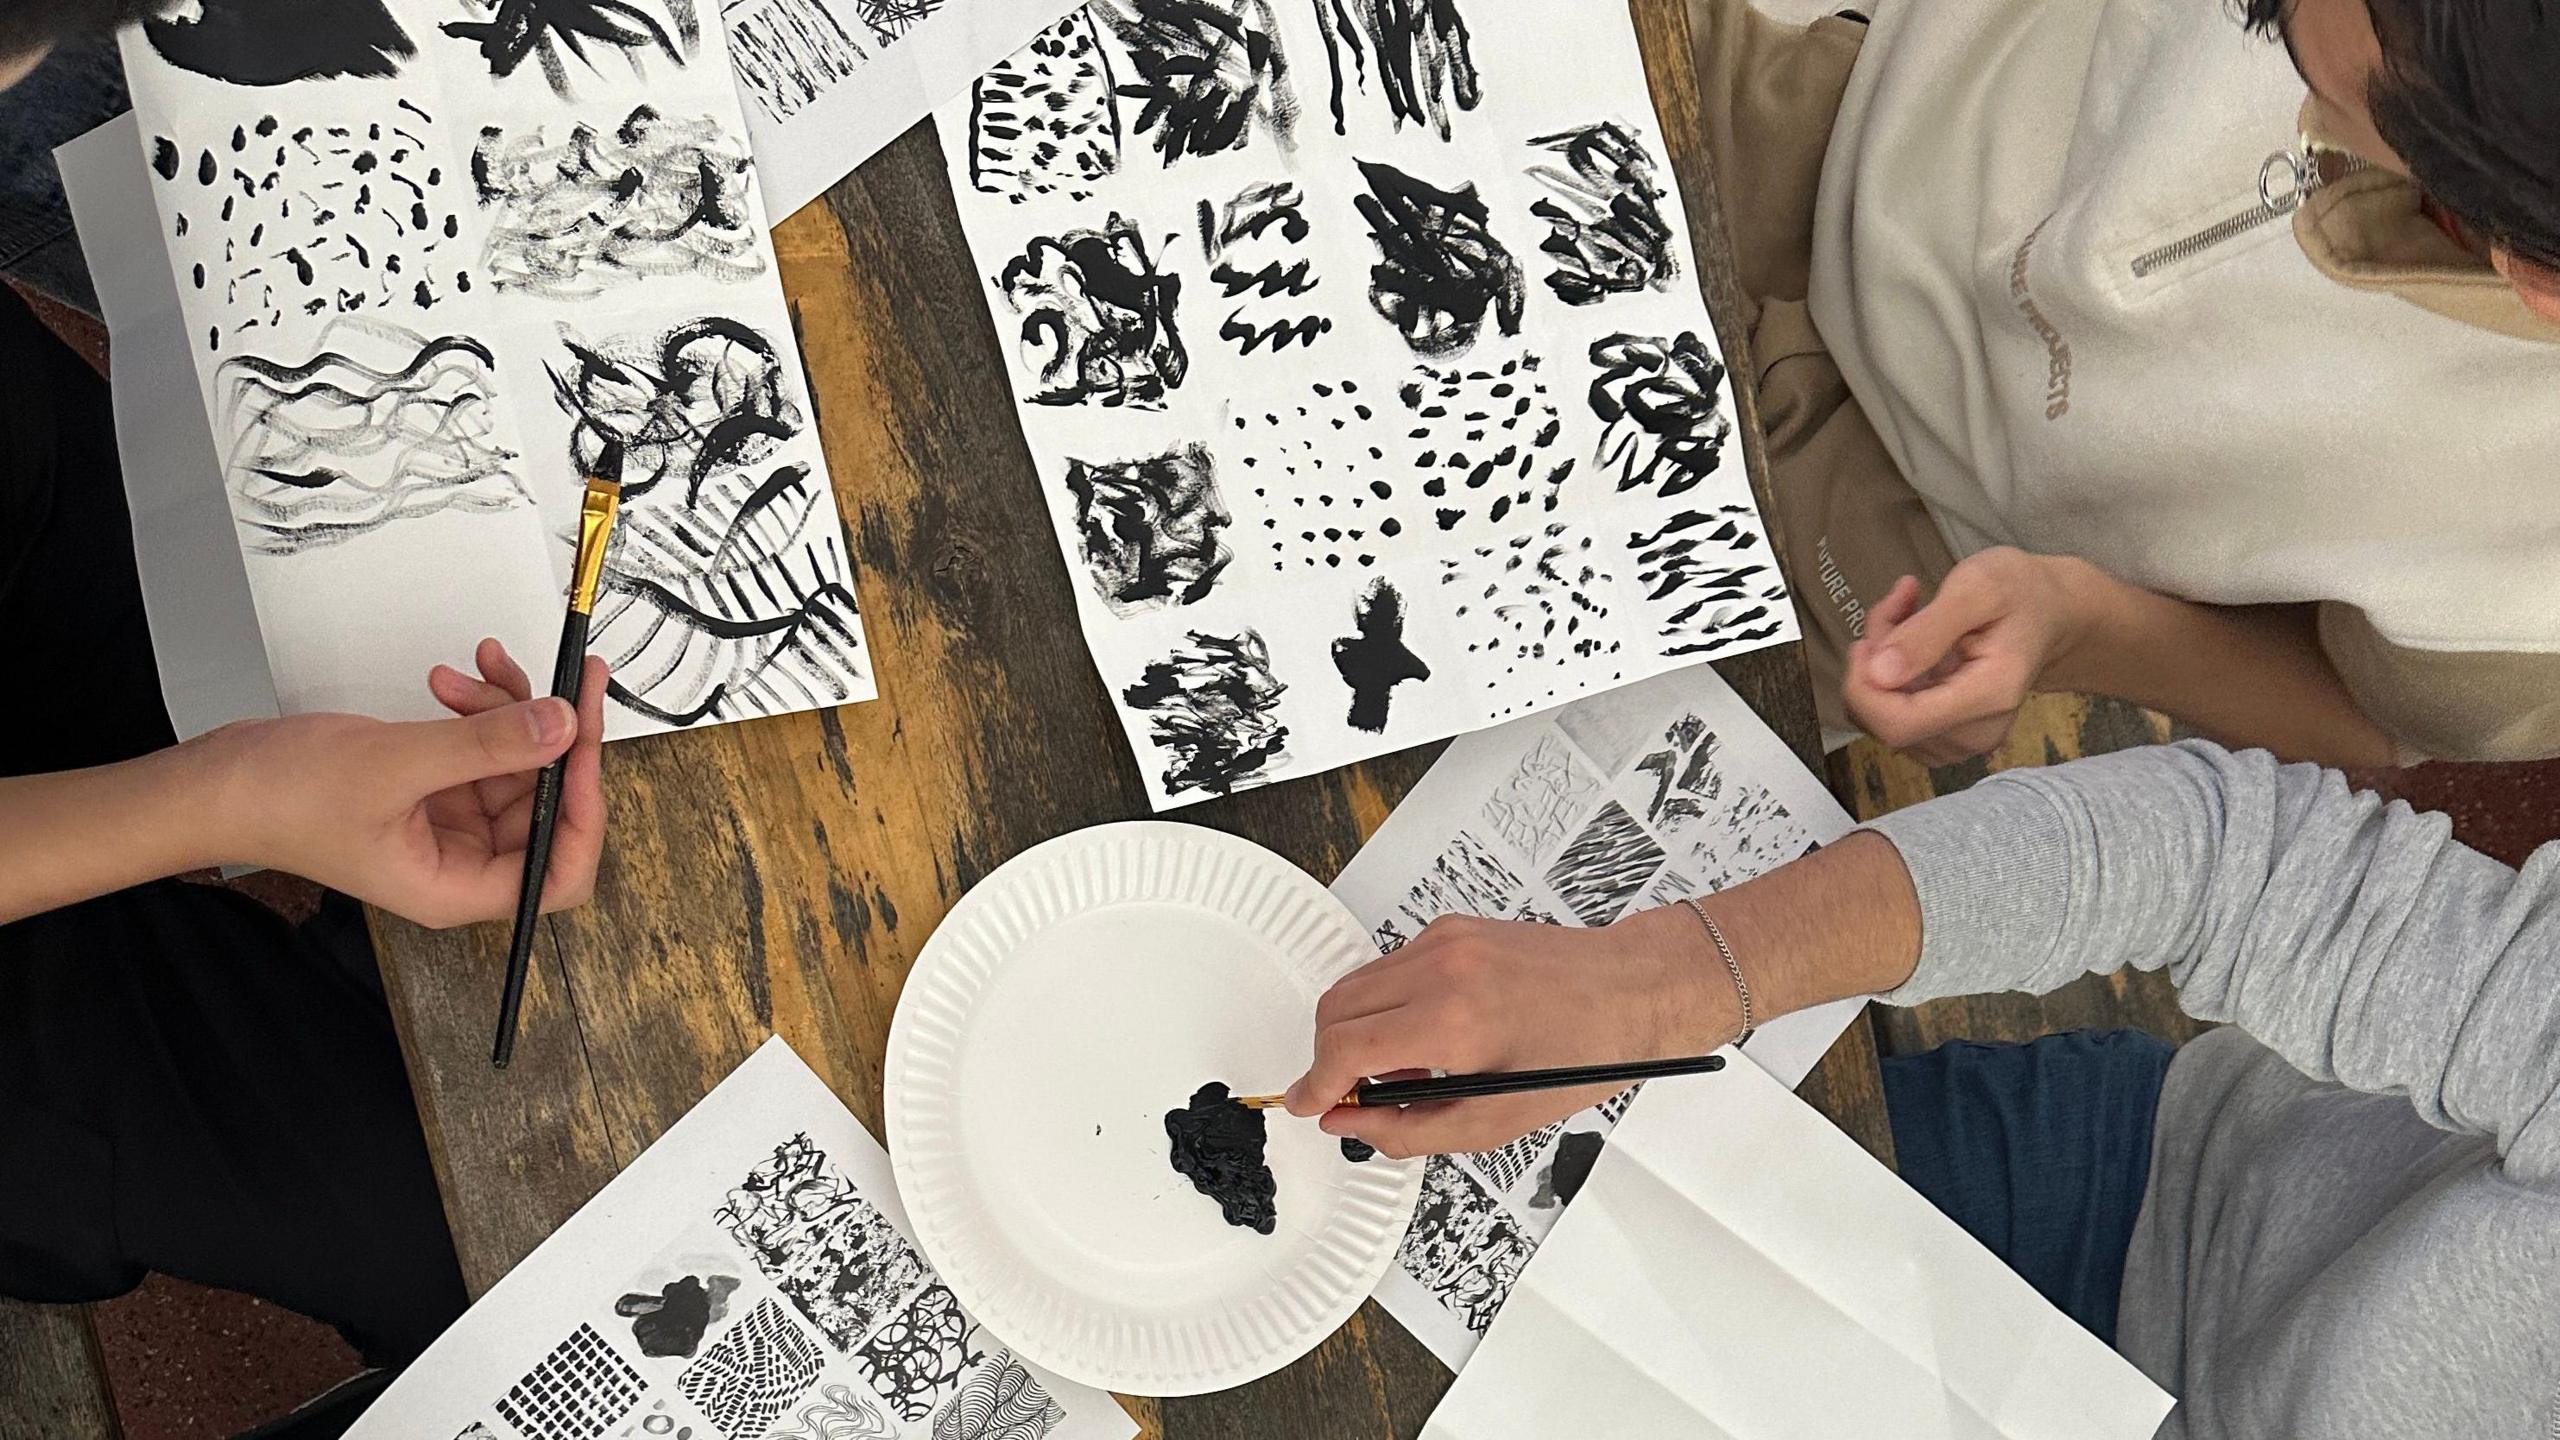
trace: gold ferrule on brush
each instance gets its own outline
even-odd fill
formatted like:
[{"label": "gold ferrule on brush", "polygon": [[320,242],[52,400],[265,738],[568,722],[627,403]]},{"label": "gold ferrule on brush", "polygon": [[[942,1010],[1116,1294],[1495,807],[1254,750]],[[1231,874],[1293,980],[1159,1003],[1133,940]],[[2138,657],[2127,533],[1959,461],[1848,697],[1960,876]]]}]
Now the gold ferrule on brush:
[{"label": "gold ferrule on brush", "polygon": [[588,479],[583,495],[570,608],[582,614],[592,613],[609,537],[618,509],[619,485],[609,480]]}]

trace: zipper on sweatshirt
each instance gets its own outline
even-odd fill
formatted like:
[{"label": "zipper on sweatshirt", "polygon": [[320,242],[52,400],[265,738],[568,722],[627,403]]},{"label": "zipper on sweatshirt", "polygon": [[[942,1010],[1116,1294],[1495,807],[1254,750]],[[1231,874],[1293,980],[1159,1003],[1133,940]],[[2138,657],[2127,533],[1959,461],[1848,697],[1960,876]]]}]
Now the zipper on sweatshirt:
[{"label": "zipper on sweatshirt", "polygon": [[[2184,263],[2227,242],[2294,214],[2310,196],[2330,181],[2369,167],[2371,163],[2344,152],[2315,147],[2306,137],[2296,149],[2274,152],[2262,163],[2258,178],[2258,203],[2194,233],[2137,255],[2130,264],[2134,278],[2146,278],[2161,269]],[[2324,172],[2323,158],[2329,159],[2335,173]]]}]

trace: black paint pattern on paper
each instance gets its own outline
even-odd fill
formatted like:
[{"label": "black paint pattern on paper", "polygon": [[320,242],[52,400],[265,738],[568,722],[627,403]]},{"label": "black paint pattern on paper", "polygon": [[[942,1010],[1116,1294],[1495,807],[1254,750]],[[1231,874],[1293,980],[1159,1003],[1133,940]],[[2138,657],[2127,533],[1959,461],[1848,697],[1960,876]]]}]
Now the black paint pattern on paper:
[{"label": "black paint pattern on paper", "polygon": [[1444,141],[1451,136],[1450,105],[1471,112],[1481,100],[1480,79],[1472,57],[1468,29],[1453,0],[1313,0],[1331,66],[1331,107],[1337,135],[1346,133],[1346,58],[1350,64],[1350,86],[1366,91],[1373,56],[1380,90],[1397,130],[1408,122],[1432,127]]},{"label": "black paint pattern on paper", "polygon": [[1716,758],[1723,740],[1698,717],[1686,714],[1664,730],[1664,745],[1647,753],[1633,769],[1650,777],[1651,792],[1646,805],[1645,820],[1664,834],[1677,835],[1706,813],[1721,797],[1725,780]]},{"label": "black paint pattern on paper", "polygon": [[1594,1108],[1612,1127],[1621,1120],[1640,1092],[1641,1086],[1632,1086]]},{"label": "black paint pattern on paper", "polygon": [[1542,734],[1509,777],[1484,800],[1478,812],[1483,823],[1534,864],[1544,864],[1571,833],[1584,808],[1599,794],[1601,784],[1574,755],[1571,746],[1554,734]]},{"label": "black paint pattern on paper", "polygon": [[1410,453],[1410,465],[1423,476],[1419,489],[1431,507],[1431,523],[1440,531],[1450,531],[1473,513],[1490,522],[1501,522],[1516,508],[1558,509],[1562,485],[1574,468],[1574,458],[1550,459],[1562,420],[1537,374],[1540,358],[1528,354],[1490,368],[1467,369],[1419,364],[1397,394],[1412,423],[1404,438],[1417,449]]},{"label": "black paint pattern on paper", "polygon": [[764,1440],[898,1440],[898,1429],[870,1398],[860,1395],[851,1386],[828,1382],[815,1392],[816,1399],[805,1398],[792,1421],[767,1430]]},{"label": "black paint pattern on paper", "polygon": [[1382,258],[1372,267],[1369,298],[1373,310],[1396,327],[1415,354],[1436,358],[1454,355],[1473,345],[1489,313],[1505,336],[1519,333],[1524,304],[1524,282],[1517,261],[1490,229],[1488,211],[1471,181],[1447,191],[1381,162],[1359,161],[1369,193],[1353,197]]},{"label": "black paint pattern on paper", "polygon": [[523,1436],[540,1436],[547,1440],[596,1440],[636,1404],[645,1388],[637,1372],[590,1326],[582,1324],[495,1403],[499,1417]]},{"label": "black paint pattern on paper", "polygon": [[1198,208],[1203,255],[1211,262],[1209,281],[1232,306],[1220,327],[1220,338],[1236,345],[1243,355],[1307,346],[1332,329],[1332,320],[1303,300],[1319,283],[1302,248],[1311,230],[1296,183],[1275,180],[1248,185],[1220,206],[1201,199]]},{"label": "black paint pattern on paper", "polygon": [[1067,1412],[1011,1352],[1001,1352],[971,1373],[954,1396],[933,1417],[932,1440],[1041,1440],[1065,1421]]},{"label": "black paint pattern on paper", "polygon": [[1588,359],[1599,372],[1588,389],[1589,405],[1604,427],[1594,453],[1595,464],[1621,492],[1644,489],[1663,499],[1690,491],[1718,470],[1732,424],[1722,399],[1727,370],[1695,333],[1684,332],[1672,339],[1619,334],[1593,342]]},{"label": "black paint pattern on paper", "polygon": [[853,1355],[867,1382],[899,1417],[910,1422],[924,1421],[942,1399],[958,1386],[967,1369],[985,1359],[979,1333],[950,1290],[938,1283],[926,1287],[907,1308],[879,1328]]},{"label": "black paint pattern on paper", "polygon": [[1082,553],[1094,589],[1116,614],[1197,602],[1206,596],[1232,557],[1219,535],[1232,521],[1215,481],[1213,459],[1206,448],[1196,444],[1141,460],[1112,462],[1068,461],[1067,487],[1074,500]]},{"label": "black paint pattern on paper", "polygon": [[1525,885],[1505,861],[1473,833],[1461,830],[1434,860],[1430,869],[1413,883],[1398,908],[1416,932],[1444,913],[1496,918],[1504,914]]},{"label": "black paint pattern on paper", "polygon": [[220,81],[247,86],[271,86],[306,80],[392,76],[415,51],[415,44],[379,0],[201,0],[197,18],[161,18],[145,21],[142,32],[153,49],[173,66]]},{"label": "black paint pattern on paper", "polygon": [[1658,744],[1637,761],[1632,773],[1646,777],[1646,816],[1658,832],[1694,848],[1681,867],[1699,870],[1698,879],[1684,883],[1683,894],[1706,894],[1773,869],[1817,848],[1802,821],[1765,787],[1747,778],[1727,774],[1721,762],[1722,738],[1695,715],[1685,715],[1665,728]]},{"label": "black paint pattern on paper", "polygon": [[1355,603],[1353,618],[1355,634],[1333,640],[1330,654],[1352,697],[1346,721],[1354,728],[1373,734],[1385,732],[1393,688],[1403,682],[1428,680],[1431,669],[1403,643],[1404,603],[1401,595],[1383,579],[1372,580]]},{"label": "black paint pattern on paper", "polygon": [[537,129],[510,133],[496,126],[483,127],[470,165],[475,194],[489,221],[482,266],[493,284],[559,300],[587,299],[630,281],[676,276],[720,284],[744,280],[766,272],[749,203],[750,156],[713,118],[671,119],[643,104],[609,130],[578,123],[556,142]]},{"label": "black paint pattern on paper", "polygon": [[1614,801],[1606,802],[1580,835],[1569,844],[1545,873],[1548,886],[1574,910],[1586,926],[1601,927],[1617,919],[1666,859],[1665,852],[1622,806]]},{"label": "black paint pattern on paper", "polygon": [[937,12],[943,0],[851,0],[851,7],[856,17],[884,47],[898,41],[917,24]]},{"label": "black paint pattern on paper", "polygon": [[1276,1227],[1276,1180],[1264,1157],[1267,1137],[1266,1114],[1235,1099],[1224,1082],[1210,1081],[1197,1088],[1186,1104],[1163,1115],[1170,1164],[1197,1192],[1216,1203],[1226,1224],[1269,1235]]},{"label": "black paint pattern on paper", "polygon": [[724,1275],[700,1276],[688,1275],[661,1287],[657,1293],[626,1293],[615,1302],[614,1314],[631,1319],[634,1342],[642,1355],[657,1358],[690,1358],[695,1354],[710,1325],[725,1315],[728,1297],[739,1287],[737,1277]]},{"label": "black paint pattern on paper", "polygon": [[430,337],[383,323],[340,320],[325,330],[315,353],[292,365],[250,353],[232,356],[215,372],[220,422],[231,440],[224,462],[235,516],[256,552],[282,556],[333,546],[415,517],[446,511],[489,514],[532,503],[517,474],[517,454],[499,444],[494,357],[479,341],[456,336]]},{"label": "black paint pattern on paper", "polygon": [[927,1281],[929,1272],[921,1255],[804,1134],[782,1144],[732,1191],[713,1218],[751,1257],[765,1276],[841,1351],[850,1352],[896,1311],[900,1300]]},{"label": "black paint pattern on paper", "polygon": [[1137,227],[1114,213],[1103,230],[1076,230],[1057,237],[1035,237],[994,281],[1020,319],[1019,344],[1023,362],[1037,377],[1032,404],[1094,404],[1159,409],[1188,372],[1188,357],[1175,323],[1181,277],[1159,272]]},{"label": "black paint pattern on paper", "polygon": [[1088,199],[1097,183],[1119,170],[1123,136],[1112,69],[1089,10],[1078,8],[981,76],[973,86],[969,144],[969,171],[973,188],[1020,203],[1034,196],[1063,193],[1071,200]]},{"label": "black paint pattern on paper", "polygon": [[691,505],[700,502],[705,486],[728,470],[759,469],[804,430],[805,414],[791,394],[777,342],[751,327],[725,317],[708,317],[678,325],[662,334],[589,343],[564,333],[565,361],[550,366],[556,399],[573,421],[569,460],[581,475],[619,476],[625,503],[647,497],[663,486]]},{"label": "black paint pattern on paper", "polygon": [[1285,149],[1291,146],[1297,107],[1269,0],[1095,0],[1091,8],[1123,45],[1136,75],[1117,86],[1120,96],[1140,103],[1131,129],[1151,140],[1164,163],[1243,148],[1261,133]]},{"label": "black paint pattern on paper", "polygon": [[1463,1158],[1499,1191],[1510,1190],[1529,1174],[1562,1130],[1562,1122],[1554,1122],[1519,1137],[1494,1150],[1470,1153]]},{"label": "black paint pattern on paper", "polygon": [[1480,1334],[1489,1327],[1536,1246],[1477,1179],[1446,1156],[1435,1156],[1427,1163],[1420,1205],[1397,1254],[1398,1264],[1470,1330]]},{"label": "black paint pattern on paper", "polygon": [[1535,1209],[1554,1209],[1570,1204],[1585,1183],[1604,1146],[1604,1136],[1597,1131],[1573,1130],[1564,1133],[1548,1162],[1538,1173],[1536,1189],[1528,1203]]},{"label": "black paint pattern on paper", "polygon": [[1784,631],[1788,591],[1748,506],[1727,505],[1712,513],[1683,510],[1654,531],[1631,533],[1628,546],[1637,566],[1636,577],[1662,638],[1662,654],[1709,656],[1775,637]]},{"label": "black paint pattern on paper", "polygon": [[[626,565],[625,535],[639,535],[617,529],[614,557],[608,559],[590,637],[590,649],[613,666],[607,696],[632,712],[672,727],[849,702],[864,675],[859,613],[838,536],[832,533],[758,561],[707,574],[677,588]],[[795,467],[785,478],[807,484],[806,472]],[[747,516],[755,498],[745,497],[734,513]],[[754,514],[773,516],[787,513],[774,505]],[[671,524],[661,524],[663,533],[684,533]]]},{"label": "black paint pattern on paper", "polygon": [[773,1420],[816,1381],[824,1362],[810,1337],[770,1298],[760,1302],[679,1377],[678,1389],[729,1440],[761,1440]]},{"label": "black paint pattern on paper", "polygon": [[1396,920],[1390,919],[1378,924],[1373,930],[1372,940],[1381,955],[1392,953],[1409,943],[1409,938]]},{"label": "black paint pattern on paper", "polygon": [[355,126],[288,125],[271,115],[228,127],[228,137],[198,145],[165,135],[153,139],[164,209],[173,216],[169,248],[193,291],[218,297],[226,317],[205,336],[208,349],[279,325],[285,316],[432,308],[475,283],[456,255],[458,177],[450,182],[435,159],[434,120],[423,110],[403,99],[388,118]]},{"label": "black paint pattern on paper", "polygon": [[869,58],[866,50],[819,0],[726,0],[723,12],[729,40],[733,71],[738,82],[770,119],[782,122],[859,70]]},{"label": "black paint pattern on paper", "polygon": [[1590,305],[1611,294],[1667,289],[1679,272],[1671,231],[1657,205],[1664,192],[1656,180],[1656,163],[1633,133],[1616,123],[1604,122],[1531,139],[1531,144],[1554,152],[1564,162],[1532,165],[1528,176],[1549,193],[1531,204],[1531,212],[1548,223],[1551,232],[1539,247],[1556,262],[1545,283],[1567,305]]},{"label": "black paint pattern on paper", "polygon": [[527,59],[535,59],[554,94],[570,99],[574,85],[563,56],[579,60],[591,74],[598,73],[596,54],[600,51],[620,52],[637,76],[645,76],[644,58],[653,51],[679,67],[689,61],[700,39],[700,24],[691,0],[462,0],[469,13],[487,18],[444,22],[443,33],[476,45],[493,78],[510,78]]},{"label": "black paint pattern on paper", "polygon": [[1271,671],[1268,646],[1258,632],[1247,629],[1232,636],[1189,631],[1187,646],[1144,668],[1140,680],[1122,691],[1123,703],[1150,716],[1150,736],[1168,762],[1160,780],[1168,797],[1196,788],[1220,796],[1260,777],[1286,759],[1287,727],[1277,719],[1278,701],[1287,688]]},{"label": "black paint pattern on paper", "polygon": [[[1593,541],[1558,522],[1474,550],[1470,556],[1442,557],[1442,580],[1458,597],[1451,613],[1456,619],[1481,628],[1487,638],[1468,642],[1468,651],[1501,658],[1502,674],[1486,679],[1487,691],[1501,691],[1527,684],[1517,679],[1522,668],[1554,667],[1619,653],[1623,642],[1600,635],[1600,623],[1612,613],[1602,595],[1615,580],[1594,555]],[[1557,686],[1502,710],[1503,715],[1561,696]]]}]

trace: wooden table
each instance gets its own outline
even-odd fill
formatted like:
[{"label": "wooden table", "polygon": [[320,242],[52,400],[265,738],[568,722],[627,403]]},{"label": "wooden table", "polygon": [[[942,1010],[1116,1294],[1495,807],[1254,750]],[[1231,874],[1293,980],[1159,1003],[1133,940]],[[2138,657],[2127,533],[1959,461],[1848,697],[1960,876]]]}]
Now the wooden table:
[{"label": "wooden table", "polygon": [[[1073,604],[930,124],[913,130],[775,232],[837,491],[850,531],[880,699],[873,704],[618,743],[606,762],[613,833],[594,904],[553,920],[536,960],[514,1067],[493,1073],[486,1056],[506,937],[500,926],[437,934],[376,913],[378,950],[463,1265],[478,1294],[551,1232],[773,1031],[784,1035],[878,1135],[886,1033],[903,978],[920,945],[961,893],[1016,852],[1072,828],[1148,814],[1139,775],[1077,629]],[[1308,1358],[1242,1391],[1132,1406],[1153,1433],[1172,1437],[1411,1436],[1449,1382],[1437,1361],[1372,1304]],[[1430,747],[1182,810],[1179,818],[1248,836],[1329,880],[1438,754]],[[1652,83],[1728,356],[1738,357],[1726,248],[1696,134],[1685,14],[1679,0],[1635,0]],[[1801,659],[1790,647],[1753,653],[1717,667],[1811,766],[1821,763]],[[1807,1085],[1807,1093],[1881,1154],[1885,1141],[1869,1029],[1859,1024]],[[1763,473],[1759,428],[1743,393],[1745,446],[1755,484]]]}]

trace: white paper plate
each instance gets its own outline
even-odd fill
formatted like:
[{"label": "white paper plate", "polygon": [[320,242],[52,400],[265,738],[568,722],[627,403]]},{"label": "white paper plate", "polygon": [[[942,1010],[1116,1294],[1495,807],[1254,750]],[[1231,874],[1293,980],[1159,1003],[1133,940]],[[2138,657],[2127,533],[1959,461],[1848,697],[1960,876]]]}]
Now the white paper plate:
[{"label": "white paper plate", "polygon": [[1278,1183],[1276,1233],[1234,1227],[1170,1165],[1163,1116],[1212,1079],[1242,1094],[1280,1090],[1308,1064],[1314,1003],[1328,982],[1376,954],[1360,923],[1309,876],[1252,843],[1196,826],[1150,821],[1099,826],[1046,842],[1006,863],[962,898],[918,957],[898,1006],[887,1053],[886,1120],[897,1185],[922,1246],[963,1305],[1002,1342],[1061,1376],[1126,1394],[1183,1395],[1229,1388],[1277,1370],[1310,1350],[1352,1314],[1390,1265],[1416,1204],[1422,1167],[1379,1158],[1353,1165],[1314,1124],[1273,1113],[1267,1156]]}]

